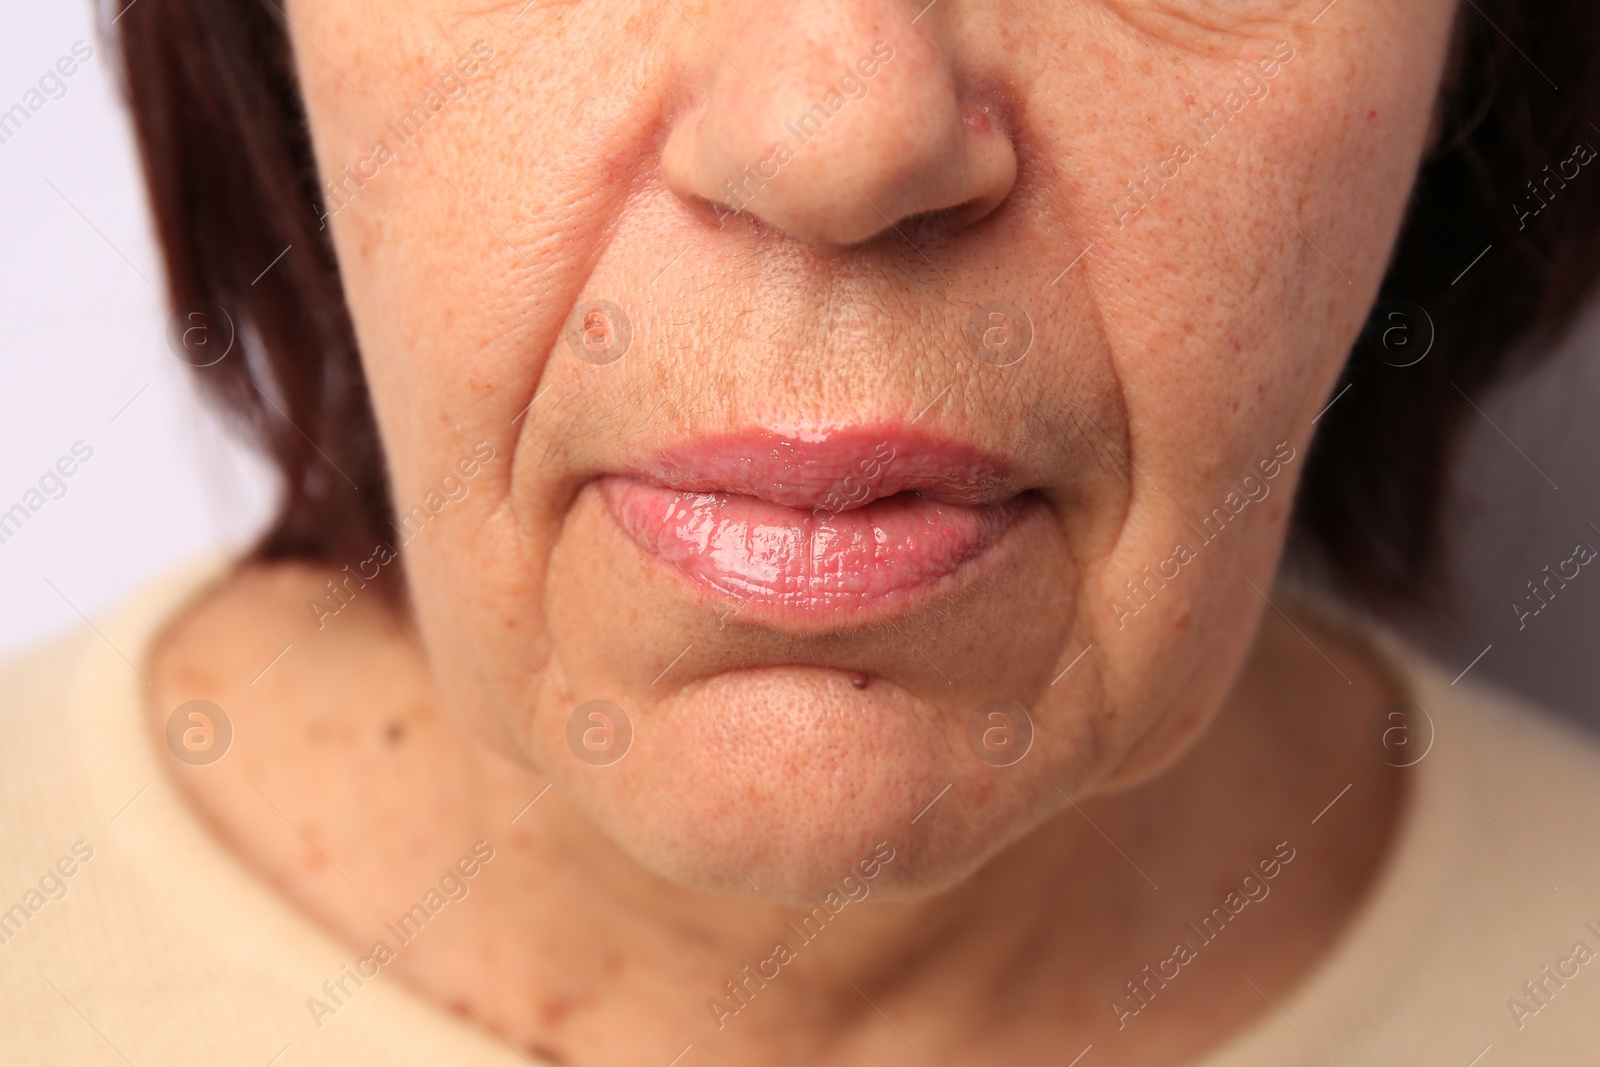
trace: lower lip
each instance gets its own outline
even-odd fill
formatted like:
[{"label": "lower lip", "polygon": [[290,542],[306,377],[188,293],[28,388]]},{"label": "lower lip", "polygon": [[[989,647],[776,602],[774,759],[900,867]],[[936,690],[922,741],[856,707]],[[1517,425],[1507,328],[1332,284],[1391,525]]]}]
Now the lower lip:
[{"label": "lower lip", "polygon": [[926,593],[992,548],[1016,519],[1018,503],[980,506],[941,503],[910,493],[902,493],[826,517],[739,494],[680,492],[624,476],[602,478],[599,490],[616,521],[647,553],[675,566],[694,583],[743,602],[799,615],[833,615]]}]

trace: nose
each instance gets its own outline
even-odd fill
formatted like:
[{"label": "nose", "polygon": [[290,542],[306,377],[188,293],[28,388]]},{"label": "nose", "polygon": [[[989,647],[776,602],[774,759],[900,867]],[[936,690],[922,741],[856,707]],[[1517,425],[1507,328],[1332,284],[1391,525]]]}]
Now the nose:
[{"label": "nose", "polygon": [[734,0],[719,48],[707,51],[703,94],[676,118],[663,152],[666,183],[681,197],[709,202],[724,225],[730,214],[748,214],[807,244],[839,248],[865,243],[907,218],[937,213],[943,228],[961,228],[986,215],[1005,199],[1016,179],[1016,154],[1001,114],[966,85],[948,43],[943,47],[907,0],[802,0],[778,5],[765,0]]}]

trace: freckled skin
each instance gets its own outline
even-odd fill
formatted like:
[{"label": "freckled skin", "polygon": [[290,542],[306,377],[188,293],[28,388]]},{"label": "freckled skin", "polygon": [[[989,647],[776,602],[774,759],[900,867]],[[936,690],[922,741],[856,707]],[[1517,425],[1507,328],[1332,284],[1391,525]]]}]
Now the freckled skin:
[{"label": "freckled skin", "polygon": [[[258,565],[231,575],[177,620],[153,665],[152,730],[183,698],[206,697],[229,709],[238,741],[221,763],[172,772],[223,842],[358,955],[478,840],[497,855],[385,970],[441,1006],[465,997],[516,1044],[576,1063],[652,1062],[691,1042],[699,1064],[922,1063],[844,978],[944,1064],[1040,1063],[1091,1042],[1124,1065],[1181,1064],[1251,1021],[1273,997],[1315,968],[1361,901],[1387,841],[1399,784],[1366,750],[1361,726],[1388,686],[1358,642],[1298,618],[1348,684],[1251,587],[1269,590],[1313,428],[1380,281],[1424,144],[1454,8],[1443,0],[1381,8],[1276,0],[1204,21],[1180,3],[942,2],[922,16],[882,0],[536,5],[522,13],[450,3],[293,2],[295,62],[320,171],[329,180],[481,39],[475,74],[329,223],[397,502],[418,502],[481,443],[494,456],[404,550],[406,590],[367,590],[321,628],[306,606],[342,566]],[[703,436],[912,424],[1007,462],[1037,509],[1024,550],[979,556],[938,594],[817,627],[665,572],[605,507],[600,483]],[[1211,981],[1173,985],[1160,1010],[1119,1033],[1105,1003],[1195,915],[1327,802],[1330,782],[1354,784],[1253,917],[1206,954]],[[723,1028],[706,1005],[881,842],[894,846],[870,890]],[[1111,606],[1273,456],[1293,454],[1252,501],[1128,619]],[[980,761],[966,740],[973,710],[996,698],[1022,703],[1036,727],[1028,757],[1006,769]],[[625,758],[597,766],[567,743],[574,709],[596,699],[624,708],[633,732]],[[594,363],[566,341],[567,319],[596,299],[622,307],[633,337],[620,359]],[[1187,125],[1275,55],[1265,87],[1202,146]],[[1111,207],[1182,142],[1194,154],[1134,218]],[[852,72],[862,86],[803,141],[788,129]],[[728,190],[780,137],[795,150],[774,178]],[[1001,359],[1021,329],[1024,314],[1033,336],[1023,359]]]}]

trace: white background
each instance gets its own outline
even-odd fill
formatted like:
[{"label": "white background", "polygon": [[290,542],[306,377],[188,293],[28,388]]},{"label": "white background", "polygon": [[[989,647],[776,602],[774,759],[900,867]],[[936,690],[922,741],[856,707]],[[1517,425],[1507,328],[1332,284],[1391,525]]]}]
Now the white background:
[{"label": "white background", "polygon": [[233,443],[218,422],[196,403],[185,369],[167,347],[160,271],[127,119],[118,94],[113,58],[93,28],[91,6],[83,0],[35,5],[6,0],[5,32],[0,34],[0,111],[10,107],[79,39],[91,44],[96,55],[67,80],[67,92],[38,111],[0,149],[0,212],[4,253],[0,265],[0,512],[12,506],[79,439],[93,449],[93,457],[69,479],[67,495],[46,505],[0,548],[0,656],[94,615],[171,565],[206,549],[246,540],[270,509],[273,486],[264,467]]},{"label": "white background", "polygon": [[[158,261],[111,57],[94,30],[86,1],[30,5],[6,0],[5,33],[0,33],[0,111],[15,103],[78,39],[92,43],[96,55],[69,80],[66,96],[50,102],[0,149],[0,355],[0,512],[12,505],[79,439],[95,453],[70,480],[66,497],[46,504],[0,551],[0,656],[8,656],[102,611],[175,562],[247,540],[271,509],[271,474],[196,402],[184,368],[168,350]],[[1600,727],[1594,694],[1600,691],[1600,567],[1588,568],[1519,633],[1511,605],[1545,566],[1567,559],[1580,538],[1600,547],[1600,516],[1599,323],[1590,323],[1535,377],[1477,402],[1485,414],[1470,413],[1474,433],[1457,470],[1461,490],[1449,524],[1459,555],[1459,610],[1449,617],[1409,621],[1407,632],[1432,649],[1452,676],[1490,645],[1470,677],[1501,682]]]}]

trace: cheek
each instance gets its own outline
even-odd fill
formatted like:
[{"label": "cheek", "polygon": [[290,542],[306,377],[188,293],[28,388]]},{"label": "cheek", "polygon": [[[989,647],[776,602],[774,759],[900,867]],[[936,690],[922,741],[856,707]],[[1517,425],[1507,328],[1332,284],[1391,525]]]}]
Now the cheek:
[{"label": "cheek", "polygon": [[[1273,57],[1278,69],[1265,99],[1249,100],[1239,86],[1248,79],[1238,63],[1193,59],[1173,64],[1186,101],[1175,107],[1152,88],[1123,108],[1130,121],[1063,138],[1063,148],[1093,160],[1081,209],[1094,238],[1092,270],[1137,443],[1153,464],[1172,456],[1178,471],[1235,466],[1261,442],[1239,443],[1251,426],[1271,445],[1318,411],[1375,294],[1405,205],[1431,110],[1450,15],[1444,4],[1419,4],[1403,16],[1411,33],[1403,50],[1387,29],[1351,18],[1314,27],[1286,24],[1287,44],[1266,38],[1241,44],[1244,59]],[[1109,210],[1112,202],[1141,208],[1132,215]]]},{"label": "cheek", "polygon": [[[1085,278],[1099,291],[1103,323],[1128,411],[1133,496],[1117,543],[1094,571],[1085,605],[1115,677],[1125,679],[1117,703],[1140,709],[1140,721],[1160,723],[1117,774],[1124,780],[1157,770],[1201,727],[1236,672],[1265,603],[1315,414],[1324,406],[1378,288],[1416,170],[1442,55],[1442,28],[1418,28],[1424,51],[1401,58],[1379,34],[1330,33],[1283,65],[1264,100],[1249,102],[1204,145],[1181,120],[1168,136],[1145,139],[1110,132],[1096,154],[1117,179],[1103,187],[1110,197],[1184,140],[1194,153],[1175,178],[1158,185],[1143,212],[1120,228],[1105,214]],[[1284,464],[1266,500],[1248,503],[1241,479],[1288,449],[1299,458]],[[1221,100],[1239,79],[1230,67],[1195,82],[1196,98]],[[1366,115],[1383,108],[1382,129],[1373,129]],[[1187,547],[1190,563],[1172,564],[1177,546]],[[1440,17],[1430,9],[1411,21]]]}]

